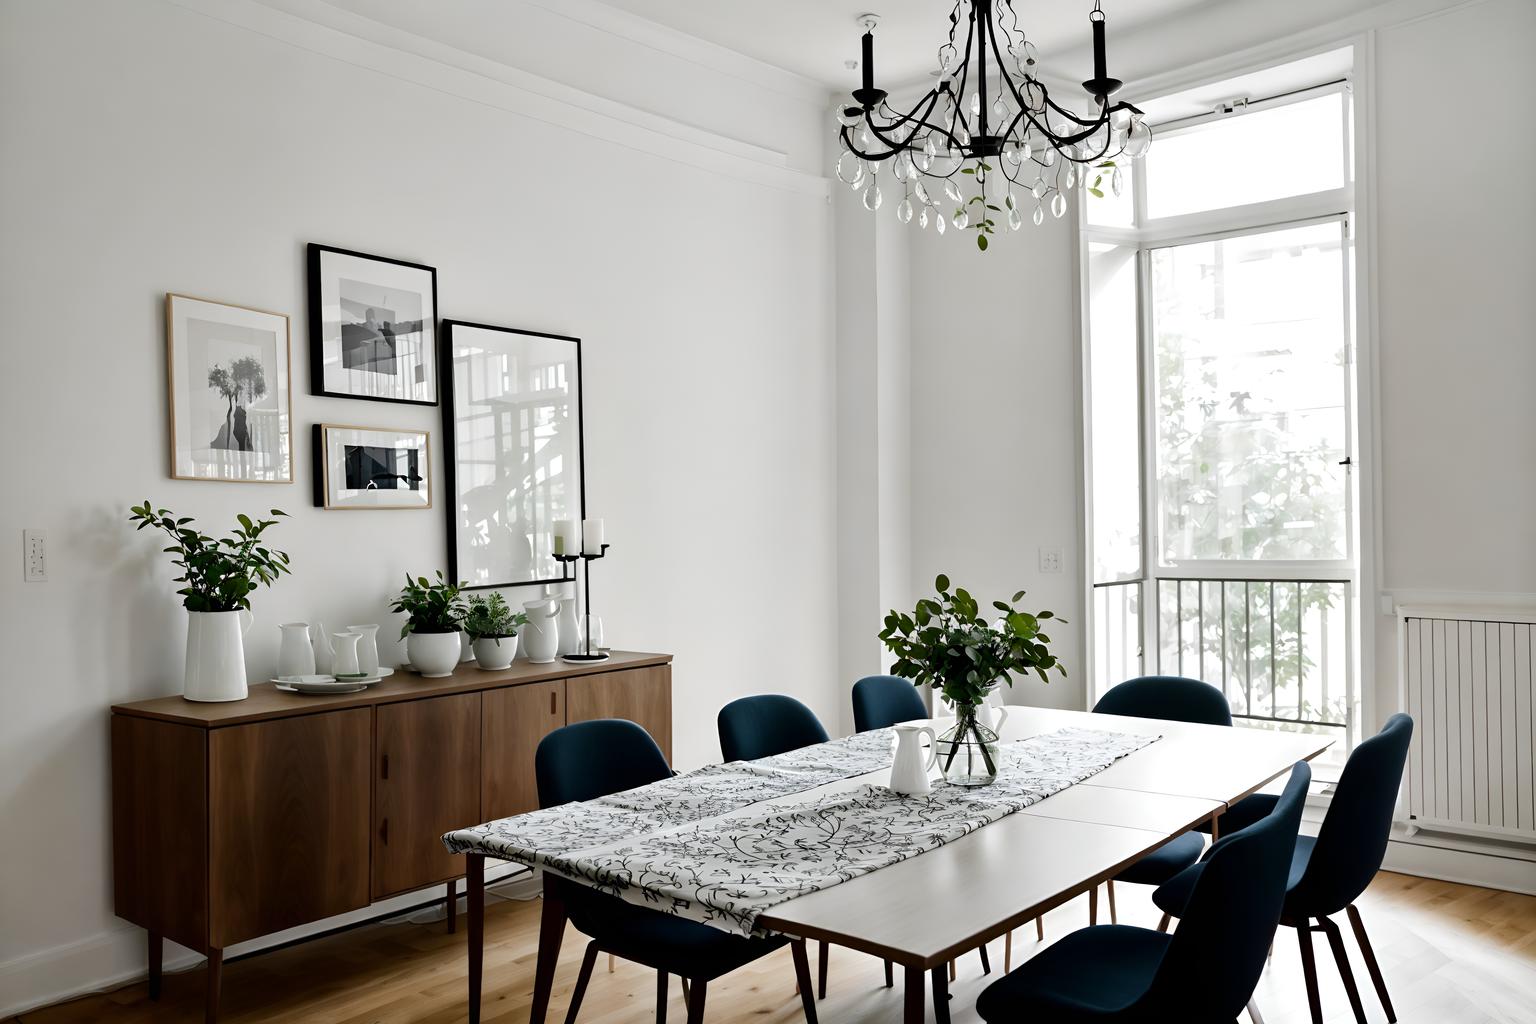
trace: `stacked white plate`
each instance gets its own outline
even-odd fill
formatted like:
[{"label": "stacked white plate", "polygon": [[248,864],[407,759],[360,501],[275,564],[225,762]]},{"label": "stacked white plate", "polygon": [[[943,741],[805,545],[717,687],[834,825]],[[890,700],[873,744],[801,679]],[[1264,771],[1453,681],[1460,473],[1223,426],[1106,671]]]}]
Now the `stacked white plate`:
[{"label": "stacked white plate", "polygon": [[359,692],[393,674],[393,669],[381,668],[371,675],[359,676],[309,675],[290,677],[279,677],[269,680],[279,690],[296,693],[311,694],[341,694]]}]

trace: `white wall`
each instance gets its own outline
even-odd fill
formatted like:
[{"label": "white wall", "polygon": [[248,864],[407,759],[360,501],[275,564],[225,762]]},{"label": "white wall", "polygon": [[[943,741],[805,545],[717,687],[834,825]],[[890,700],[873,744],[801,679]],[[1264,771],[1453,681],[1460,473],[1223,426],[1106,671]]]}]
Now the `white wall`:
[{"label": "white wall", "polygon": [[[1016,681],[1007,702],[1081,709],[1085,692],[1080,561],[1081,499],[1073,218],[1049,218],[1038,228],[1027,221],[1017,233],[1002,229],[985,253],[977,250],[972,232],[951,230],[939,237],[932,226],[911,239],[911,406],[912,580],[917,591],[927,592],[940,571],[987,604],[1026,589],[1025,610],[1050,609],[1067,621],[1047,630],[1069,676]],[[1039,573],[1039,548],[1062,548],[1063,573]]]},{"label": "white wall", "polygon": [[[1,575],[0,860],[0,1012],[142,970],[142,935],[111,915],[107,709],[114,702],[179,691],[184,625],[160,546],[125,523],[126,506],[148,497],[219,530],[238,512],[280,507],[292,514],[272,535],[292,555],[296,576],[256,595],[248,661],[255,678],[274,668],[278,621],[394,622],[385,605],[401,574],[445,565],[443,510],[337,514],[310,508],[310,424],[322,421],[435,429],[439,411],[309,396],[302,246],[312,240],[436,265],[441,315],[579,335],[584,339],[588,509],[607,518],[614,555],[592,572],[601,613],[617,646],[674,652],[675,756],[685,768],[718,757],[713,715],[731,697],[769,689],[793,693],[836,721],[834,376],[830,213],[823,182],[736,146],[678,145],[573,111],[583,130],[562,129],[547,98],[307,26],[242,0],[5,2],[0,14],[0,308],[6,310],[0,416],[9,445],[0,527],[10,569]],[[167,480],[163,296],[169,290],[293,313],[296,479],[292,485],[225,485]],[[756,97],[774,127],[765,149],[784,149],[784,125],[825,121],[822,105],[764,89]],[[52,558],[48,583],[23,584],[18,555],[22,528],[47,529]]]}]

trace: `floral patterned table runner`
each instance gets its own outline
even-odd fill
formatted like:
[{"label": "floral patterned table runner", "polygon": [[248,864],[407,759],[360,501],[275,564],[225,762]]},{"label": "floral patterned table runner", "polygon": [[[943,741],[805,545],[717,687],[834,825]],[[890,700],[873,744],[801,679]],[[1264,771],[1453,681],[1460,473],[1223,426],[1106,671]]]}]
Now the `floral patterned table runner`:
[{"label": "floral patterned table runner", "polygon": [[1003,746],[998,780],[991,786],[970,789],[939,784],[926,796],[901,796],[882,786],[864,785],[803,801],[784,800],[819,787],[889,767],[892,754],[892,730],[877,730],[755,761],[714,765],[612,796],[528,813],[448,833],[442,839],[449,850],[519,862],[583,882],[631,902],[745,935],[757,934],[756,919],[771,907],[937,848],[1086,779],[1160,737],[1070,727]]}]

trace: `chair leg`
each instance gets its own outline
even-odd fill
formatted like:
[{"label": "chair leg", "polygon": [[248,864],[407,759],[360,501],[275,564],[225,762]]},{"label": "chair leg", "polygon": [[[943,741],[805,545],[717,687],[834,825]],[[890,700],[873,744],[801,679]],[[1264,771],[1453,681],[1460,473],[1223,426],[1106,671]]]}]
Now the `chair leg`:
[{"label": "chair leg", "polygon": [[1359,991],[1354,978],[1341,932],[1336,923],[1328,918],[1319,918],[1319,922],[1327,936],[1350,1002],[1357,1024],[1367,1024]]},{"label": "chair leg", "polygon": [[829,969],[829,952],[830,944],[824,940],[819,943],[818,958],[818,977],[817,998],[826,999]]},{"label": "chair leg", "polygon": [[956,979],[957,975],[956,961],[952,960],[948,962],[948,980],[953,981]]},{"label": "chair leg", "polygon": [[566,1024],[575,1024],[599,951],[595,940],[588,943],[571,998],[566,1018]]},{"label": "chair leg", "polygon": [[791,941],[791,950],[799,986],[803,1012],[807,1024],[817,1024],[816,1000],[812,995],[810,971],[805,939],[796,939]]},{"label": "chair leg", "polygon": [[892,960],[886,959],[884,962],[885,985],[888,989],[894,987],[894,972]]},{"label": "chair leg", "polygon": [[1037,941],[1043,942],[1044,940],[1043,917],[1038,915],[1035,920],[1037,933]]},{"label": "chair leg", "polygon": [[701,1024],[704,1018],[707,990],[707,982],[700,980],[691,985],[691,995],[689,1000],[687,1020],[689,1024]]},{"label": "chair leg", "polygon": [[1358,909],[1352,903],[1346,910],[1368,971],[1390,1024],[1396,1024],[1395,1012],[1390,1000],[1384,980],[1370,943]]},{"label": "chair leg", "polygon": [[1311,925],[1305,918],[1293,925],[1297,931],[1311,1020],[1315,1024],[1323,1024],[1316,967],[1311,939]]},{"label": "chair leg", "polygon": [[667,1014],[668,994],[668,972],[657,971],[657,980],[656,1009],[655,1019],[657,1024],[665,1024]]},{"label": "chair leg", "polygon": [[1168,929],[1171,919],[1170,915],[1168,913],[1164,913],[1161,918],[1157,927],[1158,932],[1166,933]]},{"label": "chair leg", "polygon": [[935,1024],[950,1024],[948,982],[943,967],[937,967],[932,970],[932,981]]},{"label": "chair leg", "polygon": [[1004,970],[1005,974],[1011,972],[1012,938],[1012,929],[1005,934],[1004,957]]},{"label": "chair leg", "polygon": [[1089,920],[1090,926],[1097,925],[1098,890],[1096,885],[1088,891],[1089,905]]},{"label": "chair leg", "polygon": [[1246,1007],[1252,1024],[1265,1024],[1255,1000],[1250,999]]},{"label": "chair leg", "polygon": [[608,973],[613,974],[616,968],[616,959],[615,955],[610,953],[607,958],[608,963],[607,964]]}]

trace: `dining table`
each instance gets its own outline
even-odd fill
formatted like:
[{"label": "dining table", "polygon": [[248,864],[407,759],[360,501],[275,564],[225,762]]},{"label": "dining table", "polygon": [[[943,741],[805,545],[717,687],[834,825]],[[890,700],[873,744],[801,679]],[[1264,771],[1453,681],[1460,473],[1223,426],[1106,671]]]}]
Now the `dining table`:
[{"label": "dining table", "polygon": [[[904,1024],[921,1024],[926,1018],[930,978],[939,1022],[946,1021],[947,964],[1095,887],[1159,847],[1208,821],[1213,831],[1224,810],[1287,773],[1296,762],[1317,758],[1334,740],[1326,735],[1245,726],[1227,727],[1014,705],[998,727],[1001,745],[1041,743],[1076,730],[1128,735],[1112,762],[1050,794],[894,862],[837,879],[763,908],[751,918],[754,933],[818,940],[881,957],[902,969]],[[479,1021],[483,953],[485,860],[509,858],[591,882],[559,857],[544,861],[487,839],[515,818],[444,836],[451,848],[467,854],[469,1021]],[[881,789],[889,778],[889,761],[884,766],[693,821],[694,835],[727,828],[742,815],[781,815],[809,805],[839,807],[838,796]],[[558,901],[544,900],[530,1023],[544,1024],[566,920]],[[952,720],[922,722],[941,732]],[[935,771],[935,790],[948,786]],[[833,759],[838,740],[824,745]]]}]

